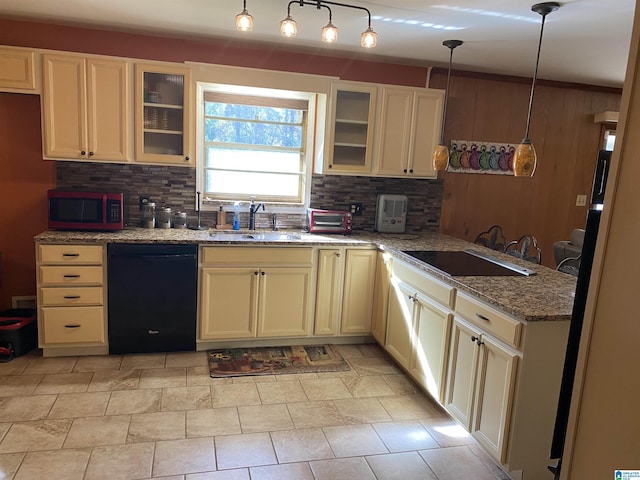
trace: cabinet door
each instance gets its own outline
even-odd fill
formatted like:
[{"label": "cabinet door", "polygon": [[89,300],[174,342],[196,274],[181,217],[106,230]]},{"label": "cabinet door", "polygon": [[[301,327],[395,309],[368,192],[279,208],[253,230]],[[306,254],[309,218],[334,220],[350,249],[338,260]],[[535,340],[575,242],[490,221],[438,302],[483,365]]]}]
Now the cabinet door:
[{"label": "cabinet door", "polygon": [[444,392],[446,363],[449,346],[449,334],[452,315],[425,300],[420,294],[416,307],[416,318],[415,322],[416,338],[416,344],[414,345],[411,366],[411,372],[433,397],[441,403],[444,399]]},{"label": "cabinet door", "polygon": [[384,253],[378,251],[378,256],[376,266],[375,283],[374,287],[373,306],[371,332],[373,336],[381,345],[385,345],[386,329],[387,313],[389,293],[390,264],[391,260],[386,258]]},{"label": "cabinet door", "polygon": [[454,319],[451,336],[450,353],[448,370],[447,390],[444,405],[448,412],[460,422],[467,430],[471,431],[471,422],[473,410],[473,401],[479,350],[475,340],[479,335],[465,325]]},{"label": "cabinet door", "polygon": [[157,65],[136,64],[135,108],[136,142],[135,155],[136,161],[143,162],[186,165],[193,165],[194,161],[190,152],[190,70],[186,68]]},{"label": "cabinet door", "polygon": [[130,102],[129,87],[129,64],[125,61],[106,59],[87,59],[87,85],[89,142],[88,159],[94,160],[126,161],[128,157],[128,131],[129,127],[127,111]]},{"label": "cabinet door", "polygon": [[11,91],[15,89],[17,91],[24,91],[24,93],[36,93],[35,64],[35,52],[32,50],[10,47],[0,47],[0,89]]},{"label": "cabinet door", "polygon": [[260,284],[258,319],[258,337],[271,337],[304,336],[309,335],[309,311],[311,268],[299,268],[269,268],[261,269],[259,278]]},{"label": "cabinet door", "polygon": [[259,272],[257,268],[202,268],[200,283],[200,339],[207,340],[239,338],[251,338],[256,336],[257,301]]},{"label": "cabinet door", "polygon": [[377,87],[353,82],[335,82],[332,86],[331,109],[330,122],[328,130],[331,134],[327,154],[327,161],[323,173],[371,173],[376,97]]},{"label": "cabinet door", "polygon": [[86,122],[86,78],[85,61],[82,57],[45,54],[43,58],[43,89],[42,104],[43,108],[44,152],[45,157],[56,158],[81,159],[85,158],[88,150],[88,134]]},{"label": "cabinet door", "polygon": [[340,317],[341,309],[342,291],[344,266],[342,249],[320,249],[318,252],[316,301],[315,306],[314,335],[335,335]]},{"label": "cabinet door", "polygon": [[437,176],[432,163],[433,152],[438,143],[441,126],[441,120],[443,104],[443,91],[431,90],[429,91],[417,91],[414,97],[410,146],[408,166],[409,173],[415,177],[435,178]]},{"label": "cabinet door", "polygon": [[364,333],[370,334],[372,314],[377,252],[372,250],[347,249],[346,258],[341,321],[341,334]]},{"label": "cabinet door", "polygon": [[412,341],[414,306],[415,290],[405,284],[392,282],[389,292],[389,299],[387,317],[386,341],[385,346],[387,350],[402,367],[409,369],[412,350]]},{"label": "cabinet door", "polygon": [[476,439],[493,454],[495,458],[504,463],[506,459],[506,450],[507,442],[506,433],[508,429],[516,371],[518,357],[490,341],[487,337],[483,337],[480,353],[476,391],[474,420],[471,432]]},{"label": "cabinet door", "polygon": [[382,95],[380,119],[379,137],[377,163],[374,173],[382,175],[403,176],[408,174],[407,162],[410,144],[410,134],[412,126],[413,91],[409,89],[384,88]]}]

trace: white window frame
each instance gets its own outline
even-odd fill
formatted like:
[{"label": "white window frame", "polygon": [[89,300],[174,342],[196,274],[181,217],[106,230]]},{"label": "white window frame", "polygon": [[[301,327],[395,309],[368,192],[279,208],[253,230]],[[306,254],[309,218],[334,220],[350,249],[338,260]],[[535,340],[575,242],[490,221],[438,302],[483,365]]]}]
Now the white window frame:
[{"label": "white window frame", "polygon": [[[310,202],[310,195],[315,147],[315,138],[317,115],[317,94],[309,92],[298,92],[265,88],[210,83],[204,82],[196,82],[196,191],[204,191],[205,174],[204,170],[205,160],[204,123],[204,91],[270,97],[300,99],[308,101],[307,125],[305,133],[305,140],[303,168],[303,204],[286,204],[270,202],[264,202],[269,212],[276,213],[305,214]],[[222,199],[203,198],[201,207],[202,211],[217,211],[221,204],[226,212],[233,206],[233,201]],[[263,202],[260,198],[256,197],[255,202]],[[250,202],[240,202],[248,204]]]}]

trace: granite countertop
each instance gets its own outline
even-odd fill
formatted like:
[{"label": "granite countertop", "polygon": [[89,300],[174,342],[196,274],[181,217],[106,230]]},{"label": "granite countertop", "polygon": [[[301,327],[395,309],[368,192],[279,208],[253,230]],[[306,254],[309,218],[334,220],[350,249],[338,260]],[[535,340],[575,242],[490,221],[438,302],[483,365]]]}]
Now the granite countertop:
[{"label": "granite countertop", "polygon": [[[229,244],[253,246],[278,245],[292,246],[297,245],[317,246],[324,245],[344,246],[373,245],[455,287],[460,291],[468,293],[523,321],[561,321],[570,319],[574,297],[576,278],[543,266],[520,260],[508,255],[452,237],[436,233],[410,234],[382,234],[358,232],[349,236],[337,235],[319,235],[302,232],[280,231],[276,233],[290,233],[300,238],[284,240],[250,240],[226,239],[219,231],[209,230],[127,228],[117,232],[86,232],[46,231],[34,237],[37,243],[164,243]],[[527,268],[536,272],[534,276],[460,276],[452,277],[403,253],[402,250],[462,250],[471,248],[480,250],[489,255]],[[268,231],[249,232],[244,230],[236,233],[246,234],[255,233],[275,233]],[[219,234],[214,238],[211,233]]]}]

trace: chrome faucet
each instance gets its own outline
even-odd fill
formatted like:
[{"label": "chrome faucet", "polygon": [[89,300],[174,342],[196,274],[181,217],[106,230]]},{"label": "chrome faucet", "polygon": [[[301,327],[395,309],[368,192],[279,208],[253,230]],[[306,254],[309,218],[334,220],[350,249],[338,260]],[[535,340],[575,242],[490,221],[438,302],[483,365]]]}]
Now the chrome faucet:
[{"label": "chrome faucet", "polygon": [[261,203],[255,204],[254,201],[253,196],[251,199],[249,213],[249,230],[255,230],[255,215],[261,207],[264,212],[265,208],[263,203]]}]

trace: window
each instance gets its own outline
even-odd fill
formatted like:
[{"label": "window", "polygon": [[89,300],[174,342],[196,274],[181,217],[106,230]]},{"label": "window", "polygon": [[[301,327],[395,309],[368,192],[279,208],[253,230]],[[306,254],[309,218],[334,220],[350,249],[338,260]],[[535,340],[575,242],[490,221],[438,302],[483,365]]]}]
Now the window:
[{"label": "window", "polygon": [[206,84],[199,86],[200,107],[198,117],[202,156],[198,163],[198,185],[204,196],[205,202],[216,203],[238,201],[249,201],[252,196],[258,201],[294,208],[307,208],[309,195],[311,155],[307,146],[312,143],[309,137],[310,123],[310,107],[312,94]]}]

